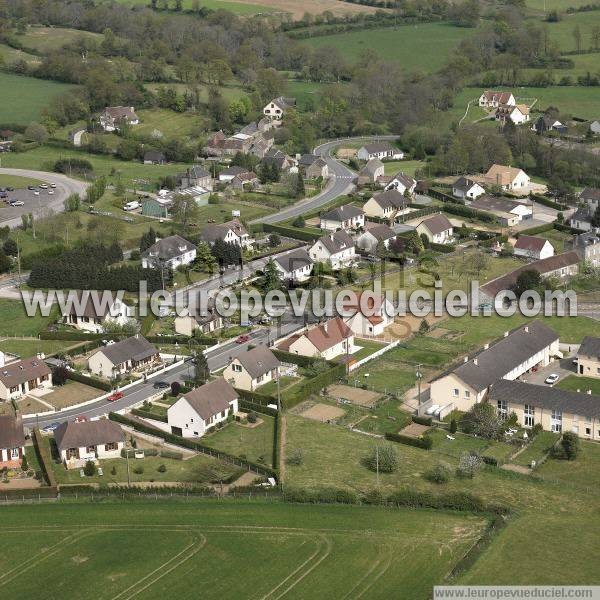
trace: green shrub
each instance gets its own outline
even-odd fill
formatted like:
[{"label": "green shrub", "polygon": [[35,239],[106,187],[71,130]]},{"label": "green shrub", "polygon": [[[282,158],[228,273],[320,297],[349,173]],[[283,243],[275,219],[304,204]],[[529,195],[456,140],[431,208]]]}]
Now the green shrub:
[{"label": "green shrub", "polygon": [[461,455],[456,473],[458,477],[467,478],[473,478],[482,466],[482,460],[479,455],[466,452]]},{"label": "green shrub", "polygon": [[176,460],[183,460],[183,453],[167,450],[161,450],[160,455],[161,457]]},{"label": "green shrub", "polygon": [[443,463],[438,463],[431,469],[424,474],[425,478],[429,481],[433,483],[440,484],[444,484],[449,482],[451,475],[451,469],[447,464]]},{"label": "green shrub", "polygon": [[247,421],[252,424],[256,423],[257,421],[257,417],[256,413],[252,412],[249,412],[247,416]]},{"label": "green shrub", "polygon": [[90,460],[88,460],[85,464],[83,468],[84,474],[89,477],[91,477],[95,475],[96,471],[96,467],[94,462]]},{"label": "green shrub", "polygon": [[450,425],[449,429],[452,434],[456,433],[458,429],[458,425],[457,420],[453,418],[450,423]]},{"label": "green shrub", "polygon": [[289,453],[286,459],[286,464],[294,466],[298,466],[302,465],[304,458],[304,454],[302,449],[298,448]]},{"label": "green shrub", "polygon": [[166,465],[162,464],[157,468],[157,471],[161,473],[165,473],[167,470],[167,469]]},{"label": "green shrub", "polygon": [[395,442],[416,447],[427,450],[431,449],[433,445],[433,440],[426,432],[422,437],[416,438],[397,433],[385,433],[385,439]]},{"label": "green shrub", "polygon": [[110,472],[112,476],[116,476],[117,475],[117,471],[116,466],[113,465]]},{"label": "green shrub", "polygon": [[364,459],[365,464],[370,470],[385,473],[391,473],[397,470],[399,462],[397,450],[390,444],[379,446],[374,446],[369,454]]},{"label": "green shrub", "polygon": [[424,416],[412,415],[411,420],[416,423],[422,425],[431,426],[433,422],[433,418],[430,416]]},{"label": "green shrub", "polygon": [[139,475],[143,474],[144,470],[143,466],[139,465],[135,467],[134,467],[133,471],[134,473]]},{"label": "green shrub", "polygon": [[28,463],[26,455],[23,455],[22,460],[21,469],[26,472],[28,471]]}]

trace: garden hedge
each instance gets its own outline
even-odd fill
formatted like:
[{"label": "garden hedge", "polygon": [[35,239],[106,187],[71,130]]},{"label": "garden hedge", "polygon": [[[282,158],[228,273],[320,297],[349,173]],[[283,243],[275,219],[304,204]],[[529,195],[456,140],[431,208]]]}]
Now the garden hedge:
[{"label": "garden hedge", "polygon": [[243,400],[239,400],[239,407],[242,411],[247,412],[254,412],[262,414],[273,417],[277,417],[278,411],[275,409],[270,408],[264,405],[251,402]]},{"label": "garden hedge", "polygon": [[412,415],[411,418],[412,422],[419,424],[428,426],[432,426],[433,422],[433,417],[429,416],[424,416]]},{"label": "garden hedge", "polygon": [[147,419],[151,419],[167,423],[168,419],[166,415],[160,415],[144,409],[133,408],[131,411],[132,414],[139,417]]},{"label": "garden hedge", "polygon": [[259,405],[264,409],[269,404],[277,404],[277,398],[273,396],[258,393],[253,391],[236,388],[235,389],[239,396],[242,402],[244,402]]},{"label": "garden hedge", "polygon": [[344,378],[346,374],[346,366],[343,364],[338,364],[330,369],[312,378],[304,380],[287,389],[282,399],[282,404],[288,409],[295,406],[307,398],[312,394],[318,393],[325,387]]},{"label": "garden hedge", "polygon": [[322,235],[322,231],[311,230],[311,228],[301,229],[289,225],[271,224],[264,223],[263,226],[264,233],[277,233],[283,236],[304,241],[313,242]]},{"label": "garden hedge", "polygon": [[423,437],[417,438],[412,437],[396,433],[385,433],[385,439],[395,442],[428,450],[432,448],[433,442],[432,438],[425,434]]},{"label": "garden hedge", "polygon": [[530,194],[530,198],[536,202],[543,205],[554,209],[559,211],[563,211],[569,208],[568,206],[551,200],[543,196],[535,194]]},{"label": "garden hedge", "polygon": [[32,431],[32,439],[38,460],[44,476],[49,486],[56,488],[57,486],[57,482],[53,468],[53,462],[49,447],[49,446],[43,443],[41,433],[38,427],[35,427]]},{"label": "garden hedge", "polygon": [[88,377],[74,371],[67,370],[69,380],[70,379],[107,392],[113,390],[110,384],[93,377]]},{"label": "garden hedge", "polygon": [[534,235],[545,232],[550,231],[554,229],[554,223],[547,223],[542,225],[531,227],[532,228],[522,230],[518,232],[518,235]]}]

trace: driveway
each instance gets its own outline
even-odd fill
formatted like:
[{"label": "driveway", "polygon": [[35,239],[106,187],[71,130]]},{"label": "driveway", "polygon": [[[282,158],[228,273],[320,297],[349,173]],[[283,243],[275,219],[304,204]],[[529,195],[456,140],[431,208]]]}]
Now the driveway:
[{"label": "driveway", "polygon": [[560,376],[559,381],[561,381],[570,375],[574,375],[576,371],[572,356],[553,361],[550,365],[533,373],[524,374],[520,379],[521,381],[536,385],[544,385],[550,387],[549,384],[544,383],[545,379],[551,374],[557,374]]}]

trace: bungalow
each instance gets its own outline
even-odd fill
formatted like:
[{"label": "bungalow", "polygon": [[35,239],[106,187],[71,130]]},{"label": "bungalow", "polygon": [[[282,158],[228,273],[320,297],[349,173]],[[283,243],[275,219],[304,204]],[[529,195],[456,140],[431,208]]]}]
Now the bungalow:
[{"label": "bungalow", "polygon": [[321,237],[310,247],[309,254],[314,262],[328,262],[331,266],[333,270],[338,270],[351,264],[356,259],[356,255],[354,242],[350,236],[345,231],[341,230]]},{"label": "bungalow", "polygon": [[157,165],[161,165],[166,162],[166,158],[163,152],[153,150],[149,150],[144,153],[143,159],[143,163],[146,164]]},{"label": "bungalow", "polygon": [[175,332],[182,335],[191,336],[197,331],[203,334],[209,334],[223,327],[223,320],[214,306],[214,302],[210,302],[204,314],[199,308],[193,312],[190,312],[189,308],[184,309],[174,320]]},{"label": "bungalow", "polygon": [[381,142],[377,142],[366,144],[357,150],[357,156],[359,160],[368,161],[375,158],[382,160],[399,160],[404,158],[404,153],[385,140]]},{"label": "bungalow", "polygon": [[378,158],[372,158],[367,163],[359,172],[357,181],[358,185],[374,184],[380,176],[383,176],[385,172],[384,165]]},{"label": "bungalow", "polygon": [[120,426],[113,421],[106,419],[79,422],[73,421],[64,421],[54,432],[54,437],[61,460],[67,469],[83,467],[88,460],[96,463],[99,459],[108,459],[119,458],[124,447],[125,435]]},{"label": "bungalow", "polygon": [[385,187],[385,190],[389,190],[394,189],[402,194],[406,194],[412,195],[414,192],[417,184],[416,180],[409,176],[404,174],[402,171],[394,175]]},{"label": "bungalow", "polygon": [[372,292],[366,291],[357,294],[353,300],[344,304],[344,312],[354,312],[345,319],[347,324],[355,334],[361,336],[365,335],[374,336],[382,335],[386,327],[393,323],[395,314],[394,307],[391,301],[382,294],[379,298],[375,298]]},{"label": "bungalow", "polygon": [[294,98],[280,96],[274,99],[263,108],[263,114],[268,118],[274,121],[281,121],[283,118],[286,111],[296,107],[296,99]]},{"label": "bungalow", "polygon": [[544,259],[555,255],[554,246],[546,239],[538,237],[526,235],[520,235],[517,240],[514,246],[514,253],[515,255],[537,260]]},{"label": "bungalow", "polygon": [[370,254],[375,254],[380,244],[387,249],[391,241],[396,238],[397,234],[387,225],[368,222],[365,225],[365,231],[356,239],[356,246]]},{"label": "bungalow", "polygon": [[566,250],[576,250],[582,261],[589,263],[595,267],[600,266],[600,236],[597,229],[593,229],[595,230],[575,235],[570,240],[566,240],[564,246]]},{"label": "bungalow", "polygon": [[242,173],[235,176],[231,179],[230,184],[233,189],[237,189],[242,191],[248,189],[254,188],[259,185],[259,180],[255,172],[251,172]]},{"label": "bungalow", "polygon": [[220,378],[193,389],[182,396],[167,409],[167,421],[172,434],[186,438],[193,437],[201,437],[217,424],[227,420],[230,415],[235,415],[238,411],[239,395],[230,384],[224,378]]},{"label": "bungalow", "polygon": [[530,121],[530,111],[528,105],[519,104],[517,105],[501,105],[496,110],[495,119],[503,124],[510,120],[513,124],[518,125]]},{"label": "bungalow", "polygon": [[278,349],[295,354],[308,357],[317,357],[327,360],[331,360],[339,356],[352,354],[354,350],[354,334],[341,317],[335,317],[315,326],[308,328],[302,332],[294,334],[278,344]]},{"label": "bungalow", "polygon": [[22,459],[25,454],[25,439],[21,416],[7,415],[0,415],[0,468],[19,468],[22,463]]},{"label": "bungalow", "polygon": [[416,230],[419,235],[424,234],[430,242],[434,243],[443,244],[451,243],[453,240],[453,225],[443,213],[438,213],[422,221],[416,228]]},{"label": "bungalow", "polygon": [[567,126],[557,119],[546,115],[542,115],[532,125],[531,129],[539,134],[542,134],[548,132],[555,131],[560,134],[566,134],[568,130]]},{"label": "bungalow", "polygon": [[474,404],[481,402],[494,382],[500,379],[516,379],[534,367],[542,368],[548,365],[555,356],[561,356],[559,349],[559,338],[557,333],[540,321],[534,321],[529,324],[504,333],[504,337],[491,345],[487,344],[472,356],[465,356],[462,362],[441,374],[432,381],[430,387],[430,396],[432,404],[467,412]]},{"label": "bungalow", "polygon": [[9,401],[19,398],[38,388],[44,388],[48,389],[52,387],[52,373],[50,369],[42,359],[37,357],[22,359],[6,364],[4,353],[0,353],[0,400]]},{"label": "bungalow", "polygon": [[364,227],[365,219],[365,214],[362,209],[353,205],[346,204],[321,214],[320,219],[320,228],[329,231],[335,231],[339,229],[348,230],[355,230]]},{"label": "bungalow", "polygon": [[507,198],[488,195],[482,195],[469,204],[471,208],[484,211],[489,212],[497,216],[503,226],[512,226],[517,224],[521,221],[531,219],[533,215],[532,204],[525,202],[520,202]]},{"label": "bungalow", "polygon": [[197,251],[195,245],[178,235],[172,235],[157,241],[145,251],[141,255],[143,268],[160,268],[175,269],[180,266],[190,264],[195,260]]},{"label": "bungalow", "polygon": [[570,431],[584,439],[593,440],[600,440],[600,396],[589,393],[581,393],[559,389],[554,387],[534,385],[518,381],[502,379],[492,384],[487,401],[498,410],[498,415],[503,417],[512,413],[516,414],[518,423],[528,428],[540,423],[544,430],[560,433]]},{"label": "bungalow", "polygon": [[119,129],[122,124],[133,125],[139,124],[139,118],[135,112],[134,107],[117,106],[113,107],[106,107],[99,117],[99,122],[102,128],[106,131],[111,132]]},{"label": "bungalow", "polygon": [[97,302],[94,302],[94,297],[90,291],[81,291],[77,293],[77,298],[73,300],[69,310],[62,315],[63,322],[77,329],[94,333],[101,333],[104,329],[104,325],[109,322],[117,323],[119,325],[125,325],[133,315],[133,310],[117,297],[113,299],[111,294],[104,302],[104,295],[100,292],[96,292],[97,296]]},{"label": "bungalow", "polygon": [[459,177],[453,184],[451,189],[454,197],[473,200],[484,194],[485,194],[485,189],[478,183],[471,179],[464,177]]},{"label": "bungalow", "polygon": [[231,182],[234,178],[234,177],[245,174],[250,173],[250,171],[244,167],[234,165],[220,172],[218,178],[220,182],[227,183]]},{"label": "bungalow", "polygon": [[129,338],[101,348],[88,359],[88,369],[93,374],[107,379],[134,371],[142,372],[161,360],[158,349],[141,335],[137,334]]},{"label": "bungalow", "polygon": [[205,226],[202,232],[202,239],[212,246],[218,240],[228,243],[234,244],[243,248],[251,247],[254,241],[250,236],[242,223],[236,219],[220,224],[209,224]]},{"label": "bungalow", "polygon": [[491,185],[497,185],[504,191],[520,190],[530,185],[530,177],[521,169],[497,164],[493,164],[484,176],[485,180]]},{"label": "bungalow", "polygon": [[274,257],[274,263],[283,281],[287,283],[296,283],[306,281],[310,276],[313,266],[313,261],[307,251],[302,247]]},{"label": "bungalow", "polygon": [[260,386],[278,378],[278,370],[281,363],[266,346],[259,346],[247,351],[232,359],[230,363],[223,372],[223,378],[235,388],[253,391]]},{"label": "bungalow", "polygon": [[486,108],[497,108],[501,105],[515,105],[516,101],[512,93],[508,92],[494,91],[485,90],[479,98],[479,106]]},{"label": "bungalow", "polygon": [[364,204],[363,208],[366,216],[384,219],[394,220],[398,215],[405,214],[409,212],[408,202],[405,196],[394,188],[380,193],[375,194]]},{"label": "bungalow", "polygon": [[589,377],[600,378],[600,338],[588,336],[585,336],[577,352],[577,374]]},{"label": "bungalow", "polygon": [[193,165],[184,172],[177,174],[176,179],[178,188],[184,189],[187,188],[200,187],[206,190],[212,191],[213,187],[211,174],[201,166],[197,165]]}]

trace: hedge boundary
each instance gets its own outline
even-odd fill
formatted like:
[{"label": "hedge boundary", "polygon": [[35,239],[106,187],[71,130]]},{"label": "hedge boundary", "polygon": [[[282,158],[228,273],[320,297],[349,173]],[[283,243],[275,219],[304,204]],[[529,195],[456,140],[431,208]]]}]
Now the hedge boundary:
[{"label": "hedge boundary", "polygon": [[110,384],[95,378],[86,376],[71,370],[67,370],[68,375],[68,379],[79,382],[98,389],[102,390],[106,392],[111,392],[112,388]]},{"label": "hedge boundary", "polygon": [[161,415],[153,413],[153,412],[142,409],[137,408],[133,408],[131,411],[132,414],[141,418],[150,419],[167,423],[168,419],[166,415]]},{"label": "hedge boundary", "polygon": [[42,438],[41,433],[38,427],[32,429],[32,439],[38,460],[44,476],[48,484],[52,488],[57,489],[58,485],[52,465],[53,463],[49,448],[41,442]]},{"label": "hedge boundary", "polygon": [[420,448],[426,450],[431,450],[433,443],[432,438],[425,434],[421,438],[416,438],[396,433],[386,433],[385,438],[386,440]]},{"label": "hedge boundary", "polygon": [[277,224],[271,224],[263,223],[263,233],[277,233],[286,237],[287,237],[304,241],[313,242],[323,235],[321,232],[317,233],[312,233],[310,230],[294,228],[296,227]]}]

